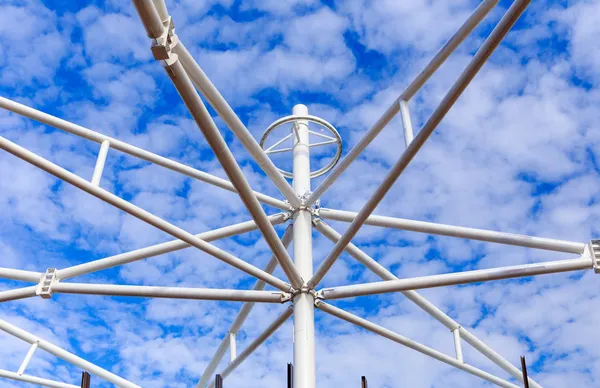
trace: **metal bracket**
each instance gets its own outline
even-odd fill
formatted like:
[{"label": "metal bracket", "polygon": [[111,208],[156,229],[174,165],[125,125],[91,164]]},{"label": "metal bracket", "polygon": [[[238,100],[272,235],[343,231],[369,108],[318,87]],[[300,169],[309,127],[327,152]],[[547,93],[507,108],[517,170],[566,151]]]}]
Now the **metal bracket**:
[{"label": "metal bracket", "polygon": [[594,271],[596,274],[600,274],[600,240],[591,240],[589,244],[589,246],[591,257],[593,261],[593,267]]},{"label": "metal bracket", "polygon": [[40,296],[45,299],[50,299],[52,296],[52,285],[58,281],[56,275],[56,268],[48,268],[46,272],[41,279],[36,289],[36,295]]},{"label": "metal bracket", "polygon": [[155,59],[158,60],[168,60],[171,55],[171,50],[177,45],[178,41],[178,37],[174,33],[174,29],[175,27],[171,17],[169,15],[169,18],[163,22],[165,28],[161,36],[153,40],[152,43],[151,50]]},{"label": "metal bracket", "polygon": [[282,304],[288,302],[292,300],[293,296],[296,292],[292,293],[283,293],[282,292],[281,301]]}]

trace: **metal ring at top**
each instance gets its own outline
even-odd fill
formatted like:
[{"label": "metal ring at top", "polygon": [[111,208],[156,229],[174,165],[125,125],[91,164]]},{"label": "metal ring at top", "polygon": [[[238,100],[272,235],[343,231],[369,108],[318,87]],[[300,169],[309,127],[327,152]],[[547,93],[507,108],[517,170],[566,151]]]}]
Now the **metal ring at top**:
[{"label": "metal ring at top", "polygon": [[[300,120],[304,120],[315,123],[328,130],[334,137],[336,141],[337,149],[333,159],[325,166],[309,174],[311,178],[316,178],[328,172],[337,164],[341,157],[342,153],[342,141],[339,133],[332,124],[321,118],[310,115],[291,115],[279,119],[274,122],[267,128],[260,141],[260,145],[263,150],[265,150],[264,145],[266,140],[273,130],[284,124]],[[277,169],[286,177],[291,179],[294,175],[290,172],[279,168]]]}]

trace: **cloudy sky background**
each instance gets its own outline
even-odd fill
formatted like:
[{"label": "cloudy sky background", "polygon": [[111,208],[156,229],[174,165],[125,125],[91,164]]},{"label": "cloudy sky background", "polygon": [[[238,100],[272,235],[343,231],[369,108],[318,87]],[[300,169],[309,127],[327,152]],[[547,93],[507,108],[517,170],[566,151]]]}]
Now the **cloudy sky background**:
[{"label": "cloudy sky background", "polygon": [[[600,235],[595,220],[600,213],[598,94],[600,51],[600,1],[535,1],[376,210],[379,214],[584,242]],[[473,0],[396,2],[390,0],[200,1],[167,1],[180,38],[258,139],[269,123],[289,113],[296,103],[308,104],[310,113],[326,118],[340,130],[347,150],[354,145],[479,3]],[[152,59],[144,30],[130,2],[0,1],[0,83],[1,95],[220,176],[225,176],[160,65]],[[195,384],[239,308],[240,304],[210,302],[55,295],[51,301],[37,298],[1,304],[0,317],[145,387],[183,387]],[[598,278],[591,272],[427,290],[421,293],[515,364],[525,353],[534,378],[546,387],[600,386],[600,359]],[[5,152],[0,152],[0,266],[43,271],[49,267],[61,268],[173,239],[169,236],[40,171]],[[488,383],[318,312],[317,364],[319,387],[359,387],[361,374],[375,387],[486,387]],[[110,150],[101,186],[194,234],[251,218],[236,195]],[[571,255],[367,227],[353,241],[399,277],[405,277],[567,258]],[[81,282],[232,288],[249,288],[253,282],[246,275],[195,249],[189,249],[82,277]],[[400,120],[395,118],[321,201],[324,207],[358,211],[405,148]],[[0,134],[90,180],[99,145],[0,110]],[[398,294],[335,303],[379,324],[452,355],[452,334]],[[503,1],[409,104],[416,130],[427,118],[510,3]],[[227,387],[284,387],[286,363],[292,360],[292,326],[288,323],[225,382]],[[215,244],[262,268],[269,259],[269,249],[256,232]],[[77,383],[82,371],[38,350],[27,373]],[[255,190],[281,197],[225,126],[216,120]],[[328,286],[377,280],[345,254],[322,283]],[[284,306],[257,306],[240,335],[239,350],[274,319]],[[0,368],[16,371],[29,345],[0,333]],[[506,373],[465,346],[465,360],[505,378]],[[315,264],[326,256],[333,244],[315,233]],[[21,283],[0,282],[0,289],[19,287]],[[0,380],[0,388],[25,386]],[[347,224],[330,223],[341,233]]]}]

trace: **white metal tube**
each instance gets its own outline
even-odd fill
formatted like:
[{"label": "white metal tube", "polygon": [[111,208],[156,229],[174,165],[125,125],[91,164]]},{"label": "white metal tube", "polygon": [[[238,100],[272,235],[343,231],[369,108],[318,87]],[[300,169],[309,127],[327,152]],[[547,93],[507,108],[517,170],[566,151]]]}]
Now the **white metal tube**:
[{"label": "white metal tube", "polygon": [[456,357],[459,362],[464,362],[460,333],[460,328],[457,328],[452,331],[454,342]]},{"label": "white metal tube", "polygon": [[52,285],[52,292],[55,293],[124,296],[162,298],[206,300],[233,301],[246,301],[270,303],[282,303],[284,294],[280,292],[230,289],[190,288],[180,287],[167,287],[124,285],[100,284],[70,283],[64,283],[60,282]]},{"label": "white metal tube", "polygon": [[[533,248],[567,253],[582,254],[586,246],[584,243],[515,234],[458,226],[419,221],[376,215],[370,215],[365,222],[366,225],[376,226],[439,235],[469,239],[488,242]],[[321,208],[319,211],[319,216],[324,219],[348,222],[352,222],[356,217],[358,213],[331,209]]]},{"label": "white metal tube", "polygon": [[[489,359],[504,369],[514,377],[522,381],[522,375],[521,371],[480,340],[473,335],[460,325],[454,320],[414,290],[400,292],[415,304],[441,323],[451,331],[460,328],[461,334],[464,340]],[[346,247],[346,251],[356,259],[384,280],[399,280],[396,276],[357,247],[351,243]],[[316,222],[316,227],[322,234],[335,243],[341,238],[340,234],[322,221]],[[531,387],[541,388],[541,386],[529,378]]]},{"label": "white metal tube", "polygon": [[414,138],[412,123],[410,116],[410,110],[409,112],[408,102],[405,100],[399,100],[398,103],[403,127],[405,142],[407,148]]},{"label": "white metal tube", "polygon": [[399,99],[408,101],[427,81],[467,37],[471,32],[485,17],[494,7],[500,0],[484,0],[470,16],[467,20],[453,36],[432,59],[428,64],[407,87],[382,116],[373,126],[358,142],[340,162],[329,174],[325,180],[317,187],[311,196],[307,199],[306,204],[309,206],[315,203],[322,195],[339,177],[396,115],[400,108],[398,103]]},{"label": "white metal tube", "polygon": [[315,303],[317,308],[341,319],[373,332],[400,344],[466,372],[502,387],[511,388],[520,388],[509,382],[481,370],[472,366],[459,361],[454,358],[440,352],[387,329],[373,323],[348,312],[318,300]]},{"label": "white metal tube", "polygon": [[230,362],[234,361],[237,355],[236,337],[237,333],[231,332],[229,332],[229,338],[230,358]]},{"label": "white metal tube", "polygon": [[167,222],[156,216],[105,190],[66,170],[22,147],[0,136],[0,147],[10,153],[85,191],[104,201],[169,234],[251,275],[261,279],[279,289],[283,291],[289,291],[291,287],[287,283],[228,253]]},{"label": "white metal tube", "polygon": [[198,64],[187,50],[181,41],[172,49],[179,57],[186,72],[189,76],[194,84],[235,135],[241,142],[261,168],[271,179],[288,201],[295,207],[301,206],[300,201],[289,184],[281,174],[277,168],[235,113]]},{"label": "white metal tube", "polygon": [[345,247],[352,239],[414,157],[477,73],[532,0],[516,0],[511,6],[482,45],[460,76],[427,121],[382,182],[360,211],[336,245],[317,270],[313,278],[308,282],[309,286],[315,286],[324,276],[343,251]]},{"label": "white metal tube", "polygon": [[169,14],[165,3],[165,0],[152,0],[159,16],[162,22],[164,23],[169,18]]},{"label": "white metal tube", "polygon": [[7,279],[38,283],[44,273],[39,272],[6,268],[0,267],[0,278]]},{"label": "white metal tube", "polygon": [[103,379],[120,387],[129,388],[140,388],[139,386],[128,381],[100,367],[77,356],[51,343],[25,331],[3,320],[0,320],[0,330],[5,332],[31,344],[38,342],[39,348],[63,360],[89,372]]},{"label": "white metal tube", "polygon": [[333,288],[323,289],[322,293],[325,299],[336,299],[401,291],[430,288],[487,281],[531,276],[589,269],[593,269],[593,260],[586,255],[578,259],[545,262],[532,264],[519,265],[496,268],[418,277],[352,285]]},{"label": "white metal tube", "polygon": [[[185,175],[232,192],[237,192],[232,183],[226,180],[198,170],[191,167],[142,149],[108,136],[26,106],[2,97],[0,97],[0,107],[26,117],[56,128],[98,143],[108,140],[112,149],[120,151]],[[284,210],[290,210],[290,205],[280,200],[271,197],[264,194],[255,192],[256,197],[262,202],[271,206]]]},{"label": "white metal tube", "polygon": [[[249,356],[263,343],[292,315],[292,306],[289,306],[282,314],[278,316],[274,322],[253,341],[248,346],[244,351],[240,353],[236,359],[227,366],[220,374],[224,380],[229,375]],[[214,388],[215,385],[213,380],[206,388]]]},{"label": "white metal tube", "polygon": [[38,343],[36,342],[31,345],[31,346],[26,355],[17,372],[18,375],[22,375],[25,371],[29,363],[35,352],[38,347]]},{"label": "white metal tube", "polygon": [[[294,306],[294,359],[293,384],[295,388],[315,388],[316,381],[315,339],[314,316],[314,296],[306,291],[296,294],[293,300]],[[303,279],[310,279],[313,273],[312,242],[312,214],[308,209],[302,208],[294,213],[293,231],[294,239],[294,262]],[[310,168],[310,144],[308,120],[297,120],[295,125],[297,136],[294,136],[293,159],[293,187],[297,195],[301,197],[310,192],[311,185]],[[293,116],[308,116],[308,107],[300,104],[293,107]]]},{"label": "white metal tube", "polygon": [[40,386],[55,388],[80,388],[80,386],[65,383],[51,380],[28,375],[20,375],[17,373],[4,370],[0,370],[0,377],[7,378],[13,380],[36,384]]},{"label": "white metal tube", "polygon": [[155,39],[161,36],[164,30],[164,26],[157,10],[152,0],[133,0],[133,2],[145,28],[147,33],[148,37]]},{"label": "white metal tube", "polygon": [[36,296],[36,290],[37,286],[27,286],[29,287],[24,287],[10,290],[0,291],[0,302],[4,302],[16,300],[23,299],[31,297]]},{"label": "white metal tube", "polygon": [[248,209],[270,248],[278,259],[281,266],[293,287],[300,288],[304,282],[296,269],[292,260],[273,227],[268,221],[264,210],[256,198],[242,171],[202,101],[179,60],[173,54],[173,58],[166,62],[165,69],[187,107],[232,183],[235,187],[242,201]]},{"label": "white metal tube", "polygon": [[[180,240],[174,240],[167,242],[104,258],[66,268],[56,271],[57,278],[62,280],[95,272],[116,266],[172,252],[190,247],[192,245]],[[197,234],[196,237],[209,242],[249,232],[257,229],[255,221],[248,221]],[[280,224],[286,221],[287,215],[283,213],[279,213],[268,217],[270,222],[274,225]]]},{"label": "white metal tube", "polygon": [[[204,372],[196,387],[199,388],[204,388],[218,366],[224,355],[229,344],[229,336],[225,336]],[[239,311],[230,328],[229,332],[237,333],[240,329],[254,306],[254,302],[246,302]],[[282,242],[287,249],[292,240],[293,230],[292,225],[288,225],[282,237]],[[264,270],[266,272],[271,274],[276,269],[278,262],[276,257],[272,256]],[[257,280],[252,290],[263,290],[266,284],[261,280]]]},{"label": "white metal tube", "polygon": [[106,160],[108,151],[110,146],[110,142],[108,140],[104,140],[101,144],[92,178],[91,183],[99,187]]}]

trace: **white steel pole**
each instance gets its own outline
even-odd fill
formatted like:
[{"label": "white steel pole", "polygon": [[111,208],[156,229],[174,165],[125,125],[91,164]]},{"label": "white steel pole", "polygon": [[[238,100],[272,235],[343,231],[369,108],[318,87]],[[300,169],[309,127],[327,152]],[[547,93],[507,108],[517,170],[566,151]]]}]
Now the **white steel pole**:
[{"label": "white steel pole", "polygon": [[25,371],[30,361],[38,347],[38,342],[34,342],[31,346],[26,355],[17,372],[17,374],[22,375]]},{"label": "white steel pole", "polygon": [[108,140],[104,140],[101,144],[92,178],[91,183],[99,187],[106,160],[108,151],[110,146],[110,142]]},{"label": "white steel pole", "polygon": [[43,273],[32,271],[22,270],[7,268],[0,267],[0,278],[7,279],[23,281],[36,283],[39,282],[43,274]]},{"label": "white steel pole", "polygon": [[1,291],[0,294],[0,302],[3,302],[16,300],[23,299],[31,297],[36,296],[36,292],[37,286],[27,286],[29,287],[24,287],[16,289]]},{"label": "white steel pole", "polygon": [[229,338],[230,358],[230,362],[232,362],[236,359],[237,355],[237,343],[236,336],[237,338],[237,333],[231,332],[228,333]]},{"label": "white steel pole", "polygon": [[408,147],[414,138],[412,123],[410,116],[410,110],[409,112],[408,102],[405,100],[399,100],[399,106],[403,128],[406,148]]},{"label": "white steel pole", "polygon": [[80,388],[80,386],[70,384],[37,377],[28,375],[21,375],[17,373],[4,370],[0,370],[0,377],[1,377],[17,381],[28,382],[26,383],[36,384],[40,386],[55,388]]},{"label": "white steel pole", "polygon": [[128,381],[98,366],[75,355],[55,345],[9,323],[0,319],[0,330],[4,331],[9,334],[31,344],[38,343],[38,347],[43,350],[58,357],[103,379],[120,387],[129,388],[140,388],[139,386]]},{"label": "white steel pole", "polygon": [[456,357],[458,361],[463,362],[464,362],[460,333],[460,328],[457,328],[452,331],[454,341]]},{"label": "white steel pole", "polygon": [[[312,294],[304,291],[294,296],[294,365],[293,372],[294,388],[316,388],[316,376],[314,314],[314,298]],[[294,246],[294,262],[300,274],[303,279],[311,279],[313,272],[312,245],[312,214],[307,208],[301,208],[295,212],[293,224]],[[310,144],[308,122],[304,120],[295,121],[296,128],[293,145],[293,188],[300,198],[310,193]],[[304,105],[296,105],[293,109],[293,115],[299,115],[304,116],[308,115],[308,108]]]},{"label": "white steel pole", "polygon": [[393,341],[417,351],[447,364],[481,378],[499,386],[507,388],[519,388],[518,386],[465,363],[461,362],[454,358],[424,345],[371,322],[348,312],[321,301],[317,300],[316,304],[319,309],[339,318],[380,335]]}]

